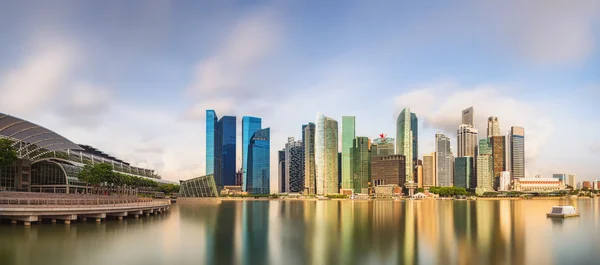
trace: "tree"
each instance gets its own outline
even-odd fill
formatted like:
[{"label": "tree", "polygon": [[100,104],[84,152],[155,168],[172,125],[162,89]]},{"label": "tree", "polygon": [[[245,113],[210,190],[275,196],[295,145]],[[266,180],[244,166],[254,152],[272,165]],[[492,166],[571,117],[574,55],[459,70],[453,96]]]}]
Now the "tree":
[{"label": "tree", "polygon": [[0,140],[0,167],[5,167],[13,164],[18,158],[16,150],[12,147],[13,142],[7,139],[3,138],[1,139]]}]

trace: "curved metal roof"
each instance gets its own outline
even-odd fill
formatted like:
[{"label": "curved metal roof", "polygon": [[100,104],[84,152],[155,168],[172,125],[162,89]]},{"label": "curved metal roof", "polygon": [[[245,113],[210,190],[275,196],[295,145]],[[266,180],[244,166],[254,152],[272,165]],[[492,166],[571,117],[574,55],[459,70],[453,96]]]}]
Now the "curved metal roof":
[{"label": "curved metal roof", "polygon": [[25,148],[34,145],[38,147],[35,149],[45,149],[49,151],[53,151],[70,149],[75,150],[83,150],[80,146],[72,142],[66,138],[46,128],[22,119],[6,114],[0,113],[0,135],[15,141],[13,146],[17,146],[20,142],[26,144],[21,148]]}]

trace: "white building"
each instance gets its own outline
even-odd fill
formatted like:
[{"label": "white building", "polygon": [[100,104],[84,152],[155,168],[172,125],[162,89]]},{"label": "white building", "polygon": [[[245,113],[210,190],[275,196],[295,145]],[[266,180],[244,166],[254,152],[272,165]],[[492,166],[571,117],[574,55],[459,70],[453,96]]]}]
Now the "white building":
[{"label": "white building", "polygon": [[600,190],[600,180],[594,180],[592,183],[592,189],[596,190]]},{"label": "white building", "polygon": [[548,192],[562,190],[566,188],[563,182],[557,178],[522,178],[520,179],[515,179],[513,186],[513,190],[517,191],[530,192]]},{"label": "white building", "polygon": [[510,171],[502,171],[500,175],[498,191],[509,191],[510,189],[510,183],[511,175]]}]

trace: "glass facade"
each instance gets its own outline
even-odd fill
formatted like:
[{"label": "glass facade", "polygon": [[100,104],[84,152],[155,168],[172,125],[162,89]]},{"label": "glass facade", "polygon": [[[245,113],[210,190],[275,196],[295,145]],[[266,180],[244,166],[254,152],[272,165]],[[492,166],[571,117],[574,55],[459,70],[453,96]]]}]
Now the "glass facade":
[{"label": "glass facade", "polygon": [[315,160],[316,182],[316,194],[320,195],[333,194],[339,193],[338,170],[338,125],[337,121],[327,117],[320,113],[318,113],[316,119],[315,146]]},{"label": "glass facade", "polygon": [[304,154],[305,161],[304,165],[305,177],[305,194],[315,194],[316,190],[316,181],[315,158],[315,135],[316,127],[314,123],[309,123],[304,129],[304,138],[305,156]]},{"label": "glass facade", "polygon": [[478,151],[479,154],[482,155],[492,155],[492,145],[490,139],[486,138],[479,140]]},{"label": "glass facade", "polygon": [[59,161],[43,161],[32,164],[31,169],[31,191],[34,192],[69,193],[84,193],[88,187],[86,183],[78,179],[78,176],[82,169],[82,167],[72,165]]},{"label": "glass facade", "polygon": [[[409,108],[404,108],[397,118],[396,127],[396,153],[405,156],[406,160],[407,161],[413,161],[413,139],[411,127],[411,113]],[[406,178],[413,181],[413,164],[409,162],[406,165]]]},{"label": "glass facade", "polygon": [[278,151],[278,166],[279,188],[279,192],[284,193],[286,192],[286,183],[287,185],[286,176],[286,161],[285,152],[286,154],[285,148],[282,150]]},{"label": "glass facade", "polygon": [[248,158],[250,141],[256,131],[260,130],[262,126],[262,122],[261,118],[246,116],[242,117],[242,163],[243,183],[242,187],[243,191],[248,191],[248,171],[247,171],[249,162]]},{"label": "glass facade", "polygon": [[525,149],[524,132],[524,128],[520,127],[511,127],[511,133],[512,137],[511,138],[511,170],[513,178],[525,178]]},{"label": "glass facade", "polygon": [[342,182],[342,189],[349,189],[353,188],[354,177],[353,170],[353,161],[351,158],[351,154],[355,138],[355,116],[342,116],[342,151],[341,149],[342,156],[341,166]]},{"label": "glass facade", "polygon": [[493,164],[494,162],[493,171],[494,177],[500,177],[501,172],[504,171],[506,167],[505,162],[506,151],[505,148],[505,136],[492,136],[491,139],[492,148]]},{"label": "glass facade", "polygon": [[451,149],[450,142],[450,138],[442,134],[438,133],[436,136],[436,153],[437,157],[436,160],[436,173],[438,182],[437,185],[444,187],[453,186],[453,175],[454,157]]},{"label": "glass facade", "polygon": [[210,174],[208,175],[199,177],[184,181],[180,181],[180,186],[179,197],[218,197],[218,193],[214,179],[214,175]]},{"label": "glass facade", "polygon": [[[477,174],[477,189],[480,190],[476,193],[481,194],[485,192],[493,190],[494,181],[493,174],[493,159],[491,154],[481,154],[477,156],[477,170],[476,168]],[[483,140],[479,142],[481,144]],[[484,141],[483,143],[488,142]]]},{"label": "glass facade", "polygon": [[215,129],[218,118],[214,110],[206,110],[206,139],[205,143],[206,159],[206,174],[214,174],[214,167],[215,145]]},{"label": "glass facade", "polygon": [[369,183],[371,180],[371,153],[369,149],[370,147],[370,139],[366,137],[356,137],[353,142],[352,153],[351,159],[352,157],[353,173],[353,189],[355,193],[368,194]]},{"label": "glass facade", "polygon": [[251,138],[248,148],[248,193],[253,194],[270,194],[270,128],[265,128],[255,132]]},{"label": "glass facade", "polygon": [[412,143],[412,151],[413,166],[414,168],[417,164],[418,158],[419,157],[418,150],[418,119],[415,113],[411,113],[411,123]]},{"label": "glass facade", "polygon": [[298,193],[304,191],[304,163],[303,165],[304,158],[304,154],[303,145],[301,141],[294,141],[294,137],[289,137],[288,142],[285,147],[285,165],[286,171],[285,175],[286,181],[286,192]]},{"label": "glass facade", "polygon": [[232,116],[224,116],[218,121],[217,126],[218,139],[217,146],[217,154],[220,159],[218,159],[219,168],[214,177],[217,186],[226,186],[235,185],[236,169],[236,117]]},{"label": "glass facade", "polygon": [[454,170],[454,186],[456,187],[468,189],[473,188],[471,185],[473,181],[473,157],[457,157],[455,161]]}]

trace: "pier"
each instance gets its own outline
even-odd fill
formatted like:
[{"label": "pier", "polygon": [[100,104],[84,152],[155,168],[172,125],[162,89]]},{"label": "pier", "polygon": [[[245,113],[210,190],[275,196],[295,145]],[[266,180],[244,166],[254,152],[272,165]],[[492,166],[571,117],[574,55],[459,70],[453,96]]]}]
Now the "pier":
[{"label": "pier", "polygon": [[130,196],[104,196],[61,194],[29,193],[7,192],[0,192],[0,219],[5,219],[9,220],[14,224],[21,223],[26,226],[45,220],[55,223],[59,220],[68,226],[73,222],[79,220],[84,222],[89,221],[101,222],[109,217],[120,220],[126,217],[137,218],[141,216],[145,216],[161,214],[168,211],[172,202],[168,199],[158,199],[142,198]]}]

